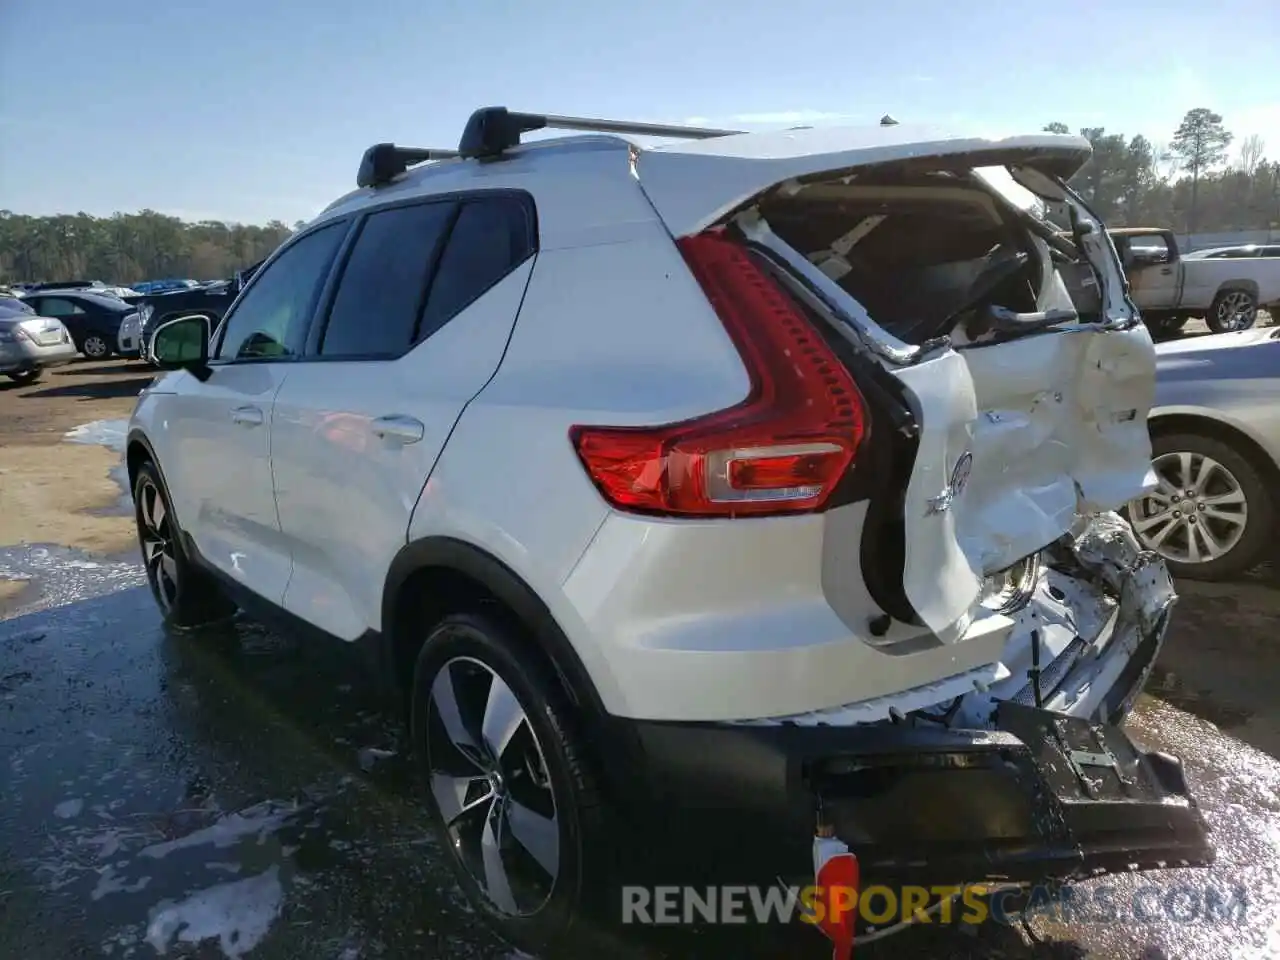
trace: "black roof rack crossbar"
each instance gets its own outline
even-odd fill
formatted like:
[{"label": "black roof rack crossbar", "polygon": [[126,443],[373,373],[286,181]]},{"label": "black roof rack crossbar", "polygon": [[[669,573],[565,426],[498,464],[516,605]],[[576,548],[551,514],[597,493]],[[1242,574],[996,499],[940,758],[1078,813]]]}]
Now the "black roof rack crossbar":
[{"label": "black roof rack crossbar", "polygon": [[423,148],[400,147],[392,143],[379,143],[368,148],[364,153],[357,176],[357,186],[361,188],[385,185],[411,166],[432,160],[451,159],[459,156],[458,151]]},{"label": "black roof rack crossbar", "polygon": [[506,107],[488,107],[476,110],[470,117],[460,140],[458,152],[462,157],[491,158],[499,156],[506,150],[519,145],[521,134],[545,128],[551,129],[693,139],[706,139],[739,134],[744,131],[619,120],[511,112]]},{"label": "black roof rack crossbar", "polygon": [[706,139],[740,134],[745,131],[620,120],[511,112],[506,107],[488,107],[476,110],[469,119],[461,137],[458,150],[400,147],[392,143],[377,143],[365,151],[357,176],[357,186],[361,188],[385,185],[414,165],[428,161],[461,157],[491,159],[499,157],[507,150],[519,145],[523,134],[544,128],[551,129],[690,139]]}]

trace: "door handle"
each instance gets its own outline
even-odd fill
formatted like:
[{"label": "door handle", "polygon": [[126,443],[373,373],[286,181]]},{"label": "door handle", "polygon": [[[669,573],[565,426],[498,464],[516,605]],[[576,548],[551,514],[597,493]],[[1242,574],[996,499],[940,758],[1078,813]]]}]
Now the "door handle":
[{"label": "door handle", "polygon": [[1171,275],[1173,271],[1171,267],[1164,267],[1161,272],[1164,275]]},{"label": "door handle", "polygon": [[372,423],[372,431],[379,439],[388,440],[404,444],[414,443],[423,439],[425,432],[424,424],[415,418],[403,415],[388,415],[374,419]]},{"label": "door handle", "polygon": [[260,408],[252,406],[244,406],[235,408],[231,412],[231,419],[235,423],[246,426],[257,426],[263,423],[263,414]]}]

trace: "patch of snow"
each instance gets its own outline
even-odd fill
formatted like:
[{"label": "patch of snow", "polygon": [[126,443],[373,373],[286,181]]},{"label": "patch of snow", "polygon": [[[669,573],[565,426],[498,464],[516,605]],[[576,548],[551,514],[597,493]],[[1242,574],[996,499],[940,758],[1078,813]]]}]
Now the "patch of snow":
[{"label": "patch of snow", "polygon": [[278,866],[272,866],[261,874],[198,891],[179,902],[164,901],[152,909],[145,939],[162,956],[171,946],[179,943],[194,945],[216,938],[223,953],[231,960],[238,960],[260,943],[279,914],[284,899]]},{"label": "patch of snow", "polygon": [[53,812],[55,816],[61,819],[70,819],[78,816],[83,810],[84,802],[82,798],[75,798],[62,801],[56,805]]},{"label": "patch of snow", "polygon": [[104,446],[112,450],[123,453],[126,445],[128,424],[128,419],[107,419],[94,421],[80,425],[65,433],[63,438],[69,442]]},{"label": "patch of snow", "polygon": [[141,891],[151,882],[151,876],[145,876],[131,883],[121,876],[117,875],[113,866],[108,865],[99,870],[99,880],[91,895],[91,899],[96,902],[106,896],[117,893],[136,893]]},{"label": "patch of snow", "polygon": [[387,759],[397,756],[394,751],[370,747],[365,747],[358,751],[358,762],[362,770],[367,772],[371,771],[378,761]]},{"label": "patch of snow", "polygon": [[246,809],[242,812],[229,814],[210,825],[179,838],[151,845],[143,849],[139,855],[154,859],[159,859],[174,851],[211,843],[217,849],[224,849],[247,837],[257,834],[259,843],[263,842],[266,836],[281,826],[290,811],[283,810],[269,803],[262,803]]}]

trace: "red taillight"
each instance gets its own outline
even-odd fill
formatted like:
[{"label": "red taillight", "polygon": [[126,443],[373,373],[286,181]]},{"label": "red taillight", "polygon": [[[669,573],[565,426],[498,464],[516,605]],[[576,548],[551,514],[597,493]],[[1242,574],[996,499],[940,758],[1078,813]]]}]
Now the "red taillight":
[{"label": "red taillight", "polygon": [[688,421],[654,427],[574,426],[570,436],[592,479],[610,503],[621,509],[665,515],[714,517],[806,512],[822,508],[852,463],[866,428],[865,405],[853,379],[790,296],[758,266],[743,247],[717,234],[704,234],[679,240],[678,246],[738,350],[753,384],[746,400],[734,407]]}]

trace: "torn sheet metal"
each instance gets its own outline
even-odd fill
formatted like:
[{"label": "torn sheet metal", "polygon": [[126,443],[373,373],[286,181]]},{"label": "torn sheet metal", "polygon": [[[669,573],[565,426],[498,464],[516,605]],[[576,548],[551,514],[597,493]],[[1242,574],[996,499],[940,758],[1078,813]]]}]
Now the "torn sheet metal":
[{"label": "torn sheet metal", "polygon": [[[1127,677],[1120,713],[1127,713],[1150,672],[1161,647],[1176,592],[1163,560],[1140,547],[1127,522],[1113,511],[1079,518],[1068,535],[1052,547],[1052,564],[1041,571],[1034,591],[1024,606],[1009,615],[1016,621],[999,663],[897,694],[799,715],[743,722],[764,725],[839,726],[887,722],[942,723],[954,729],[992,729],[997,706],[1006,701],[1034,707],[1036,698],[1030,684],[1034,661],[1038,661],[1040,703],[1044,708],[1094,720],[1112,701],[1113,688]],[[1137,655],[1145,660],[1136,674],[1130,665]],[[1032,657],[1032,642],[1040,643],[1039,658]]]}]

